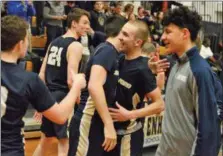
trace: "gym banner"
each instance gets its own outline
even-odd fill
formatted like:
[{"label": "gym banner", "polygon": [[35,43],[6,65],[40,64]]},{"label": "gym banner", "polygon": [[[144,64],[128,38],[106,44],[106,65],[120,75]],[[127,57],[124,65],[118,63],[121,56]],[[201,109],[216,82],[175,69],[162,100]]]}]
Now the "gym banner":
[{"label": "gym banner", "polygon": [[145,118],[144,129],[144,147],[147,147],[157,145],[159,144],[161,136],[161,130],[162,132],[161,128],[162,124],[163,116],[162,114],[158,115],[149,116]]}]

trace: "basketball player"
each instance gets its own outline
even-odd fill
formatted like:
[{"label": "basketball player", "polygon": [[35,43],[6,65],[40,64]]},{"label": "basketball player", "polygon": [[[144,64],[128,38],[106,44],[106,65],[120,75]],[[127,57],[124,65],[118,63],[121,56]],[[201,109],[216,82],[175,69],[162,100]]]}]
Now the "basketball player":
[{"label": "basketball player", "polygon": [[[83,50],[83,46],[77,40],[82,36],[86,34],[90,26],[89,17],[89,13],[83,9],[75,8],[68,15],[68,20],[67,18],[68,26],[68,31],[63,35],[52,41],[48,49],[48,51],[41,68],[40,75],[41,79],[45,82],[50,91],[51,91],[52,95],[58,102],[62,100],[67,94],[72,85],[71,72],[72,70],[75,74],[78,73],[79,64],[82,56]],[[55,137],[58,139],[58,155],[60,156],[67,155],[68,148],[67,121],[65,124],[61,125],[56,124],[47,119],[48,118],[43,117],[42,122],[41,128],[42,134],[41,138],[40,143],[34,153],[34,156],[42,156],[50,147],[52,142]]]},{"label": "basketball player", "polygon": [[47,88],[44,84],[40,79],[37,74],[25,71],[18,66],[17,62],[19,58],[23,58],[26,54],[28,46],[28,24],[22,19],[16,16],[6,16],[1,19],[1,89],[1,156],[24,156],[24,148],[23,131],[24,123],[22,120],[25,114],[28,107],[29,103],[31,103],[35,109],[42,113],[45,117],[54,122],[59,124],[63,124],[67,119],[72,110],[77,99],[80,93],[81,88],[85,87],[85,83],[84,76],[79,74],[75,76],[73,73],[71,76],[72,82],[72,86],[68,94],[62,100],[58,106],[58,104],[51,95]]},{"label": "basketball player", "polygon": [[[162,98],[160,88],[156,84],[156,79],[152,72],[148,67],[148,58],[142,56],[142,47],[148,38],[148,26],[142,21],[137,20],[135,21],[130,21],[123,27],[119,36],[122,46],[122,50],[126,55],[120,59],[119,64],[119,78],[117,86],[116,99],[118,103],[116,108],[109,108],[112,117],[115,122],[115,126],[118,138],[117,140],[117,144],[114,150],[106,154],[106,156],[119,156],[123,155],[140,156],[142,155],[144,138],[143,128],[143,124],[140,119],[149,115],[158,114],[162,112],[164,108],[164,102]],[[147,106],[143,107],[142,104],[145,96],[149,100],[151,99],[152,103]]]},{"label": "basketball player", "polygon": [[121,17],[113,16],[106,20],[105,25],[105,32],[108,38],[105,43],[100,44],[96,49],[94,55],[90,59],[87,65],[86,76],[87,81],[88,85],[86,89],[81,93],[81,100],[80,104],[71,121],[70,125],[69,146],[69,150],[68,155],[71,156],[102,156],[105,151],[110,151],[115,147],[116,143],[116,132],[114,128],[113,122],[108,110],[108,108],[115,104],[116,87],[119,74],[118,67],[118,61],[120,45],[120,41],[117,37],[122,27],[125,23],[125,19]]}]

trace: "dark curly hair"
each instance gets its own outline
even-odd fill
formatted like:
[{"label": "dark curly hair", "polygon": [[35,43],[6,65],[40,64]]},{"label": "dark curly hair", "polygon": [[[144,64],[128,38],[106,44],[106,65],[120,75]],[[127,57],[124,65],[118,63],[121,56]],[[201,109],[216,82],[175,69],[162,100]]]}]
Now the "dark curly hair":
[{"label": "dark curly hair", "polygon": [[196,40],[198,33],[202,26],[202,19],[200,15],[195,11],[192,11],[187,8],[188,7],[182,6],[181,7],[173,9],[174,10],[169,10],[164,16],[163,22],[163,26],[167,26],[172,23],[172,24],[176,25],[181,28],[187,28],[189,31],[191,35],[191,40],[194,41]]}]

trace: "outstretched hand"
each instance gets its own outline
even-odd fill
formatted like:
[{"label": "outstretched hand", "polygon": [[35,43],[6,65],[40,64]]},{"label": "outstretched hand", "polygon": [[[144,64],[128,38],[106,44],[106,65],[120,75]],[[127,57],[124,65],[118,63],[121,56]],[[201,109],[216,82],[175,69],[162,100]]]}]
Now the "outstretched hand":
[{"label": "outstretched hand", "polygon": [[170,64],[167,59],[157,60],[157,56],[153,56],[153,57],[149,59],[148,64],[148,66],[154,74],[157,74],[161,72],[164,72],[169,68]]}]

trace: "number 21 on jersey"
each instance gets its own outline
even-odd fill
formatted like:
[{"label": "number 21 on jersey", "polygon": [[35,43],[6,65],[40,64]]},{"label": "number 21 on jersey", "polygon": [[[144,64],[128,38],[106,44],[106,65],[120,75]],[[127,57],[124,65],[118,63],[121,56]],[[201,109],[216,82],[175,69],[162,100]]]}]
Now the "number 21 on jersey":
[{"label": "number 21 on jersey", "polygon": [[49,54],[47,64],[59,67],[61,66],[61,55],[63,48],[59,47],[61,48],[55,47],[57,46],[52,46],[49,52],[51,53]]}]

